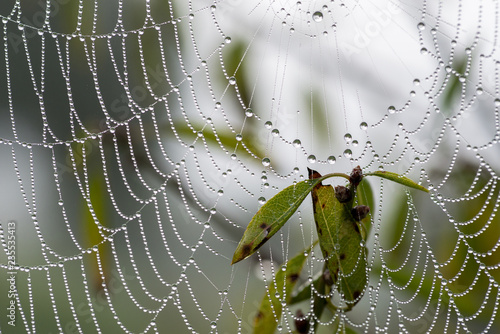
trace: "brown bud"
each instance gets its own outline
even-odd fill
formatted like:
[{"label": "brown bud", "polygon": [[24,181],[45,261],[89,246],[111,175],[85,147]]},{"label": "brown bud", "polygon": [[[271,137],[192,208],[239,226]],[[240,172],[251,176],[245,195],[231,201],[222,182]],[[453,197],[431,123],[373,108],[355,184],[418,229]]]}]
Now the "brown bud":
[{"label": "brown bud", "polygon": [[349,202],[352,198],[351,190],[344,186],[336,186],[335,189],[335,195],[337,199],[340,203],[344,203]]},{"label": "brown bud", "polygon": [[370,211],[369,207],[364,205],[360,205],[353,208],[352,207],[351,213],[353,217],[356,221],[360,221],[365,218]]},{"label": "brown bud", "polygon": [[323,279],[326,285],[328,286],[332,286],[334,283],[334,281],[332,277],[329,269],[327,267],[323,273]]},{"label": "brown bud", "polygon": [[361,181],[363,177],[361,168],[360,167],[359,165],[352,170],[349,180],[352,186],[355,188],[358,186]]},{"label": "brown bud", "polygon": [[309,329],[309,321],[305,316],[301,310],[299,308],[296,313],[295,326],[298,333],[303,334],[308,333]]}]

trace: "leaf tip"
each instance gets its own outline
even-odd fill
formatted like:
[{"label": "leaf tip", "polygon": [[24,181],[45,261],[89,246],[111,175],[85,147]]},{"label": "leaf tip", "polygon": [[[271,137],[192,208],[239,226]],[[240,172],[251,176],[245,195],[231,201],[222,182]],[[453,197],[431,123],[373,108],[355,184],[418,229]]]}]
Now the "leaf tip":
[{"label": "leaf tip", "polygon": [[233,258],[231,264],[232,265],[246,258],[252,254],[252,245],[250,244],[239,244],[233,256]]},{"label": "leaf tip", "polygon": [[320,173],[315,170],[308,168],[307,167],[308,173],[308,175],[310,180],[318,178],[320,178],[323,176]]},{"label": "leaf tip", "polygon": [[231,265],[233,265],[241,261],[247,257],[241,255],[236,252],[235,253],[233,256],[231,263]]}]

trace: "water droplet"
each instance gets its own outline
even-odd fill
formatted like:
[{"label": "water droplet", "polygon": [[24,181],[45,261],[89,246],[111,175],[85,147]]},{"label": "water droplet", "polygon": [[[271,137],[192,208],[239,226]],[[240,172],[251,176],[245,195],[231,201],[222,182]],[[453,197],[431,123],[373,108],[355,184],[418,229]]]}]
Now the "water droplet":
[{"label": "water droplet", "polygon": [[236,84],[236,80],[235,77],[230,77],[229,79],[229,83],[230,85],[234,85]]},{"label": "water droplet", "polygon": [[417,28],[422,31],[425,30],[425,23],[421,22],[420,21],[417,25]]},{"label": "water droplet", "polygon": [[237,134],[235,138],[236,138],[237,141],[241,141],[242,139],[242,135],[241,134]]},{"label": "water droplet", "polygon": [[315,22],[321,22],[323,19],[323,14],[319,11],[317,11],[313,13],[312,17]]},{"label": "water droplet", "polygon": [[366,130],[368,128],[368,124],[365,122],[361,122],[359,127],[360,127],[361,130]]},{"label": "water droplet", "polygon": [[495,106],[498,107],[500,106],[500,98],[496,98],[494,101]]},{"label": "water droplet", "polygon": [[261,182],[264,183],[267,181],[267,175],[266,177],[265,175],[261,177]]},{"label": "water droplet", "polygon": [[252,117],[254,114],[252,109],[251,108],[247,108],[245,112],[245,115],[248,117]]},{"label": "water droplet", "polygon": [[419,79],[415,79],[414,78],[413,83],[415,86],[419,86],[420,84],[420,80]]},{"label": "water droplet", "polygon": [[481,87],[479,87],[476,89],[476,93],[479,95],[482,95],[484,91],[483,90]]},{"label": "water droplet", "polygon": [[335,156],[330,156],[327,158],[327,162],[330,164],[335,164],[336,160]]},{"label": "water droplet", "polygon": [[203,131],[198,131],[197,136],[199,137],[203,137]]},{"label": "water droplet", "polygon": [[258,199],[258,203],[262,205],[266,203],[266,201],[265,197],[259,197]]},{"label": "water droplet", "polygon": [[214,321],[212,322],[211,323],[211,327],[212,329],[216,329],[217,325],[218,324]]},{"label": "water droplet", "polygon": [[272,126],[272,122],[270,121],[266,121],[265,124],[266,129],[270,129]]},{"label": "water droplet", "polygon": [[420,49],[420,53],[423,55],[427,55],[428,51],[427,48],[424,47]]},{"label": "water droplet", "polygon": [[267,158],[263,158],[262,160],[262,164],[266,167],[270,166],[270,162],[271,163],[269,158],[265,157]]},{"label": "water droplet", "polygon": [[225,41],[226,44],[230,44],[232,41],[231,37],[226,37],[224,41]]},{"label": "water droplet", "polygon": [[309,155],[307,159],[309,163],[315,163],[316,161],[316,157],[313,155]]},{"label": "water droplet", "polygon": [[279,131],[278,129],[273,129],[272,132],[271,131],[273,137],[278,137],[280,132]]},{"label": "water droplet", "polygon": [[294,147],[299,148],[301,145],[301,141],[299,139],[295,139],[293,142]]},{"label": "water droplet", "polygon": [[216,208],[211,208],[210,210],[210,214],[214,215],[215,213],[216,215]]},{"label": "water droplet", "polygon": [[344,157],[349,158],[351,158],[352,154],[352,151],[350,149],[346,149],[343,153]]},{"label": "water droplet", "polygon": [[352,140],[352,135],[349,133],[347,133],[344,135],[344,139],[346,143],[350,143]]},{"label": "water droplet", "polygon": [[396,112],[396,108],[393,106],[389,106],[387,110],[390,114],[394,114]]}]

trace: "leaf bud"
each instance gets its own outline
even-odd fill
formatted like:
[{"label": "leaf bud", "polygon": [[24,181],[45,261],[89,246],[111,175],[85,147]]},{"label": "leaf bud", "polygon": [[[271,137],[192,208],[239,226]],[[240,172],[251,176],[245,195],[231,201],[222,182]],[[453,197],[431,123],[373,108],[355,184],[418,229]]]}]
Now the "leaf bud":
[{"label": "leaf bud", "polygon": [[352,198],[351,190],[344,186],[336,186],[335,189],[335,195],[337,199],[340,203],[344,203],[349,202]]},{"label": "leaf bud", "polygon": [[323,273],[323,279],[326,285],[328,286],[332,286],[334,283],[334,281],[329,269],[327,267]]},{"label": "leaf bud", "polygon": [[360,205],[353,208],[352,207],[351,213],[353,217],[356,221],[360,221],[365,218],[370,211],[369,207],[364,205]]},{"label": "leaf bud", "polygon": [[297,310],[295,317],[295,327],[298,333],[303,334],[308,333],[309,329],[309,321],[305,316],[302,311],[301,309]]},{"label": "leaf bud", "polygon": [[356,188],[359,184],[361,181],[363,177],[362,171],[359,165],[352,170],[349,180],[349,181],[354,188]]}]

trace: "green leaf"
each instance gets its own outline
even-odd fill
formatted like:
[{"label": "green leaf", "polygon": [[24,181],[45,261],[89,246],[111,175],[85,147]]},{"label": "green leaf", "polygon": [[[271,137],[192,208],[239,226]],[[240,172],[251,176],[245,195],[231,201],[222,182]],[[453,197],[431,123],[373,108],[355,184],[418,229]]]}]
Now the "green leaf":
[{"label": "green leaf", "polygon": [[254,333],[263,334],[269,333],[273,334],[281,318],[282,310],[282,305],[283,298],[286,304],[288,304],[292,297],[292,291],[297,282],[307,257],[304,253],[304,250],[287,262],[285,270],[281,269],[277,272],[275,279],[269,284],[269,288],[263,298],[257,314],[254,321]]},{"label": "green leaf", "polygon": [[351,307],[357,303],[364,292],[367,283],[366,264],[367,249],[364,245],[364,240],[360,232],[360,227],[351,214],[352,205],[352,201],[345,203],[340,203],[335,196],[334,188],[330,185],[326,185],[318,184],[312,191],[313,208],[315,221],[321,249],[334,283],[340,281],[338,285],[338,290],[343,296],[343,300]]},{"label": "green leaf", "polygon": [[290,306],[291,305],[302,302],[306,300],[310,300],[311,297],[313,293],[312,290],[312,286],[314,286],[316,290],[320,283],[320,281],[324,280],[321,274],[320,274],[311,282],[308,281],[298,288],[298,291],[294,294],[289,302]]},{"label": "green leaf", "polygon": [[367,234],[363,236],[366,240],[366,236],[370,233],[371,224],[372,216],[371,212],[374,212],[375,208],[375,202],[374,198],[373,191],[369,182],[366,178],[363,178],[357,188],[356,194],[357,200],[357,205],[365,205],[369,207],[371,211],[366,217],[362,220],[365,226],[366,233]]},{"label": "green leaf", "polygon": [[237,247],[232,260],[232,264],[236,263],[250,256],[256,251],[276,233],[296,211],[300,205],[315,186],[323,180],[330,177],[337,176],[347,177],[347,175],[334,173],[322,176],[318,174],[319,178],[305,180],[286,188],[267,201],[253,217]]},{"label": "green leaf", "polygon": [[429,190],[408,178],[392,172],[384,171],[377,171],[365,174],[365,176],[369,176],[371,175],[380,177],[399,183],[412,188],[427,192],[429,192]]},{"label": "green leaf", "polygon": [[[330,301],[325,296],[332,290],[328,290],[327,294],[327,287],[323,275],[321,275],[319,281],[314,286],[315,290],[314,297],[314,302],[313,311],[316,319],[320,319],[326,307]],[[319,322],[320,321],[314,321],[314,332],[316,332]]]}]

